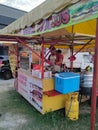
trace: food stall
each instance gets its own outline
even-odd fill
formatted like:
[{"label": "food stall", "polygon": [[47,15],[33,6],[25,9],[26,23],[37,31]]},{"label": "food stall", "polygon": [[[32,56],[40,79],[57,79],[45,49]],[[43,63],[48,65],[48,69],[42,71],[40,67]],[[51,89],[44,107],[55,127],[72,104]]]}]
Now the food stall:
[{"label": "food stall", "polygon": [[[44,53],[44,49],[47,44],[49,48],[50,43],[51,44],[57,46],[61,46],[70,48],[72,53],[72,55],[70,58],[71,64],[70,64],[72,69],[73,67],[73,60],[75,59],[73,55],[74,47],[79,47],[81,46],[83,48],[88,45],[91,46],[96,43],[95,42],[95,31],[89,31],[87,27],[93,23],[93,26],[96,25],[96,20],[94,19],[98,18],[98,1],[96,0],[90,0],[92,1],[86,0],[87,1],[81,0],[74,0],[65,2],[64,0],[58,1],[60,0],[53,0],[51,4],[50,1],[48,1],[36,8],[20,19],[16,21],[7,27],[3,30],[1,32],[2,35],[0,35],[2,39],[6,36],[6,39],[9,38],[12,40],[16,40],[19,43],[33,51],[28,44],[28,42],[34,44],[41,45],[42,49],[41,66],[41,79],[33,76],[31,74],[24,70],[20,68],[18,70],[18,86],[17,91],[22,95],[38,110],[42,113],[44,114],[46,112],[56,110],[65,107],[65,103],[66,95],[65,93],[63,94],[59,92],[54,91],[54,80],[52,77],[46,78],[44,78],[44,64],[45,58]],[[87,21],[86,28],[81,26],[85,23],[86,23]],[[95,103],[93,108],[93,113],[95,113]],[[93,92],[94,100],[94,104],[96,100],[96,99]],[[7,33],[11,35],[3,35]],[[96,85],[92,88],[96,88]],[[96,89],[94,89],[94,92],[96,92]],[[38,94],[40,96],[35,96]],[[96,81],[98,80],[95,77]],[[75,91],[74,89],[72,92]],[[79,28],[82,27],[82,29]],[[96,29],[95,27],[94,30]],[[97,66],[96,69],[97,71]],[[32,98],[33,95],[33,100]],[[94,120],[94,115],[93,118]]]},{"label": "food stall", "polygon": [[[52,73],[52,71],[47,71],[44,65],[44,75],[42,75],[42,65],[39,65],[38,63],[39,59],[35,61],[28,53],[28,58],[27,55],[23,61],[22,58],[24,58],[24,55],[22,54],[19,59],[21,59],[19,62],[18,76],[17,78],[18,82],[17,91],[26,99],[40,112],[43,114],[48,112],[60,109],[65,107],[65,102],[66,94],[71,93],[69,92],[74,92],[79,90],[79,74],[69,73],[71,72],[65,73],[67,72],[59,73],[62,75],[55,74],[55,77]],[[32,65],[31,67],[32,63],[33,63],[33,67],[32,69]],[[65,77],[66,76],[66,84],[65,81]],[[68,77],[72,79],[71,80],[69,79],[68,78]],[[71,81],[70,85],[68,82],[70,82]],[[38,62],[37,63],[37,64],[34,63]],[[21,50],[20,53],[21,55]],[[67,77],[66,74],[68,75]],[[43,78],[41,77],[44,76]],[[30,51],[29,52],[30,54]],[[32,56],[33,58],[33,55]]]}]

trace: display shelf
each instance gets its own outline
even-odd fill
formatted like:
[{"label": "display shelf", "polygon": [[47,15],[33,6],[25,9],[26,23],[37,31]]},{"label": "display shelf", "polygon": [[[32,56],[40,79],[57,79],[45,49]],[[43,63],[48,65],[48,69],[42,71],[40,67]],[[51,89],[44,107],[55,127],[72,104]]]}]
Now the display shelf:
[{"label": "display shelf", "polygon": [[60,93],[55,90],[49,90],[51,91],[47,91],[43,93],[49,97],[60,95],[62,93]]}]

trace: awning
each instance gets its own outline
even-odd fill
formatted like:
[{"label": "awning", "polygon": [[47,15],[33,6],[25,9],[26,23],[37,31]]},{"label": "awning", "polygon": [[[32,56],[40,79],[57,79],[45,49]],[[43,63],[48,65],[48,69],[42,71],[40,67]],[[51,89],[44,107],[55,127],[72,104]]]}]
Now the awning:
[{"label": "awning", "polygon": [[[33,35],[37,33],[37,34],[41,34],[45,32],[50,32],[54,30],[59,30],[59,29],[73,25],[79,24],[79,23],[88,21],[91,19],[94,19],[98,17],[98,0],[85,0],[87,1],[81,0],[55,0],[49,1],[48,0],[42,4],[34,9],[30,12],[26,14],[25,15],[14,22],[0,31],[0,33],[4,34],[15,33],[19,32],[20,30],[25,32],[26,31],[27,31],[27,28],[30,30],[28,27],[33,27],[31,28],[35,29],[28,33],[29,34],[33,34]],[[86,24],[87,26],[88,22]],[[43,28],[40,27],[44,26],[43,27]],[[50,27],[47,27],[48,26]]]},{"label": "awning", "polygon": [[47,17],[51,16],[51,14],[56,12],[56,13],[62,9],[70,4],[74,3],[76,0],[66,0],[66,3],[65,0],[51,0],[53,1],[47,0],[47,1],[37,7],[31,11],[20,18],[11,24],[0,31],[0,33],[6,34],[9,33],[7,34],[11,33],[15,33],[13,32],[18,31],[21,29],[25,29],[23,28],[29,27],[34,24],[36,24],[42,20],[42,18],[49,18]]},{"label": "awning", "polygon": [[14,22],[5,28],[1,30],[0,29],[0,34],[2,35],[0,39],[3,40],[4,35],[6,35],[13,34],[14,40],[17,34],[18,35],[24,38],[32,41],[32,43],[36,43],[40,44],[42,36],[44,39],[45,43],[57,42],[58,40],[59,45],[68,46],[70,46],[74,40],[74,45],[83,45],[87,43],[88,41],[90,44],[94,44],[95,42],[96,22],[95,18],[97,18],[98,16],[98,0],[85,0],[87,1],[81,0],[52,0],[52,3],[50,0],[45,2],[25,15]]}]

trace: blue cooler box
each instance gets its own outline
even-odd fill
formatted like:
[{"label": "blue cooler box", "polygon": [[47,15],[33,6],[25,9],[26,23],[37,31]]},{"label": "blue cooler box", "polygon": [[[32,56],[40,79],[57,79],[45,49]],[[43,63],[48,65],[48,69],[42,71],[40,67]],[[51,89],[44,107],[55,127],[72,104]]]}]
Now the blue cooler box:
[{"label": "blue cooler box", "polygon": [[72,92],[78,91],[80,86],[80,74],[71,72],[65,72],[63,73],[59,73],[55,74],[55,90],[63,94],[66,94]]}]

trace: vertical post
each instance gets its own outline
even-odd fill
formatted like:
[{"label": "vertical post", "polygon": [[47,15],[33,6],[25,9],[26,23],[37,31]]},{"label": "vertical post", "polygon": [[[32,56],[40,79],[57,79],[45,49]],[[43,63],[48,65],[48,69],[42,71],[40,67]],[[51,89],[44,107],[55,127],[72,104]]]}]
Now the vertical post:
[{"label": "vertical post", "polygon": [[[72,61],[70,61],[70,67],[72,72],[73,71],[73,60]],[[72,45],[72,47],[70,48],[71,56],[73,56],[73,45]],[[73,43],[72,43],[73,44]]]},{"label": "vertical post", "polygon": [[19,51],[18,48],[18,44],[17,42],[17,47],[16,51],[17,57],[17,69],[19,66],[19,58],[18,60],[19,54],[18,55]]},{"label": "vertical post", "polygon": [[18,60],[19,55],[18,44],[18,42],[16,46],[16,51],[17,61],[15,71],[15,75],[14,86],[16,90],[17,92],[18,90],[18,74],[19,62],[19,58]]},{"label": "vertical post", "polygon": [[44,77],[44,38],[42,36],[42,80]]},{"label": "vertical post", "polygon": [[91,107],[91,124],[90,122],[91,125],[90,130],[95,130],[96,116],[96,100],[97,94],[98,80],[98,17],[96,21],[97,21],[96,24],[97,22],[96,27],[96,36],[95,49],[95,53],[94,64],[94,68],[93,81],[92,92]]},{"label": "vertical post", "polygon": [[[72,35],[72,44],[70,49],[71,53],[71,56],[73,56],[73,46],[74,42],[73,37],[74,39],[74,34],[73,34]],[[72,72],[73,70],[73,61],[74,60],[70,61],[70,66]],[[74,29],[74,26],[72,26],[72,34]]]}]

